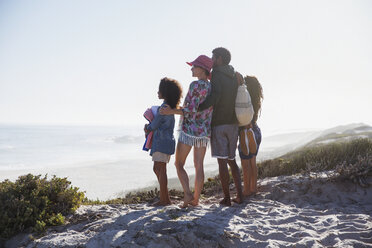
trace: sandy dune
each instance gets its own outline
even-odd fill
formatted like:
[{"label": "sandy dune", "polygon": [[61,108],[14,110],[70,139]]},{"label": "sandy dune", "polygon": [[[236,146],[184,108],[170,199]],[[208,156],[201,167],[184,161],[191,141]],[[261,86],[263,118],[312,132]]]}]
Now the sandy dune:
[{"label": "sandy dune", "polygon": [[176,205],[165,207],[153,207],[146,204],[113,206],[113,205],[81,206],[73,218],[74,224],[50,229],[44,237],[31,241],[26,234],[19,235],[8,242],[6,247],[159,247],[295,247],[372,247],[372,187],[362,188],[351,183],[337,183],[329,182],[322,178],[311,178],[303,176],[289,176],[283,177],[270,178],[259,181],[261,192],[254,197],[245,200],[243,204],[230,207],[223,207],[218,204],[219,196],[202,200],[202,205],[194,208],[181,209]]}]

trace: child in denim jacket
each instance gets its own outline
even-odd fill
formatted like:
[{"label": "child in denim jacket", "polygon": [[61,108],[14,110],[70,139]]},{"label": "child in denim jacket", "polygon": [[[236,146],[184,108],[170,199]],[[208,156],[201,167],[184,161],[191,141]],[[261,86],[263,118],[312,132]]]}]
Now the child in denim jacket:
[{"label": "child in denim jacket", "polygon": [[[154,163],[153,169],[157,177],[160,187],[160,200],[154,205],[162,206],[171,204],[167,186],[167,181],[166,164],[170,161],[170,157],[175,151],[175,141],[173,133],[174,129],[175,121],[174,115],[161,115],[159,112],[159,108],[155,117],[151,123],[144,126],[145,133],[154,132],[152,139],[152,144],[150,154]],[[168,78],[162,78],[159,85],[158,98],[165,100],[161,106],[168,105],[173,109],[179,105],[182,93],[182,89],[178,81]]]}]

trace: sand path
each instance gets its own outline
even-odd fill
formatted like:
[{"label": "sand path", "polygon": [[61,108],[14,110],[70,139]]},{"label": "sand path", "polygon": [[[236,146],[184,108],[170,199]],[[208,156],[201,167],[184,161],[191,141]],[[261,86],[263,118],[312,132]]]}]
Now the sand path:
[{"label": "sand path", "polygon": [[17,246],[30,247],[160,247],[301,247],[372,247],[372,187],[362,188],[351,183],[336,183],[328,182],[323,179],[313,179],[303,176],[289,176],[264,179],[259,182],[261,192],[254,197],[245,200],[243,204],[230,207],[223,207],[218,204],[219,197],[203,199],[200,207],[181,209],[176,205],[164,207],[152,207],[147,204],[129,205],[107,205],[85,206],[80,207],[74,217],[76,223],[61,227],[50,229],[44,237],[31,241],[26,235],[15,237],[7,243],[7,247]]}]

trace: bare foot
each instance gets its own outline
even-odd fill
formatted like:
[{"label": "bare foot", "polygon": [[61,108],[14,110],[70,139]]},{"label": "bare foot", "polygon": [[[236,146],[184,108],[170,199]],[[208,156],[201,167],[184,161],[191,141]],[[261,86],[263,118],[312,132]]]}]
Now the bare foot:
[{"label": "bare foot", "polygon": [[193,206],[198,206],[199,205],[199,201],[195,199],[193,200],[192,200],[189,204]]},{"label": "bare foot", "polygon": [[239,197],[237,197],[232,200],[232,201],[238,204],[240,204],[244,201]]},{"label": "bare foot", "polygon": [[193,195],[187,195],[185,194],[184,198],[184,202],[181,207],[182,208],[186,208],[188,205],[189,204],[193,201],[194,197],[193,199]]},{"label": "bare foot", "polygon": [[224,197],[226,198],[223,198],[220,202],[221,205],[230,206],[231,206],[231,201],[229,197]]},{"label": "bare foot", "polygon": [[151,205],[156,206],[165,206],[173,204],[170,202],[172,201],[160,201],[160,200]]}]

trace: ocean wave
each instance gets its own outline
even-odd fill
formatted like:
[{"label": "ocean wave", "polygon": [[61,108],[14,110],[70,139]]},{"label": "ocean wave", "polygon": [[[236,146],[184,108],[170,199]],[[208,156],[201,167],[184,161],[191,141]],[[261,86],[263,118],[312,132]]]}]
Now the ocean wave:
[{"label": "ocean wave", "polygon": [[103,137],[105,138],[99,137],[93,137],[91,138],[87,138],[83,140],[83,143],[95,145],[98,145],[104,143],[113,143],[114,141],[112,137]]},{"label": "ocean wave", "polygon": [[144,142],[145,138],[142,136],[137,136],[127,135],[123,135],[125,136],[114,137],[113,140],[116,143],[135,143]]},{"label": "ocean wave", "polygon": [[0,163],[0,171],[12,171],[19,170],[30,169],[23,163],[15,163],[13,164],[5,164],[1,165]]},{"label": "ocean wave", "polygon": [[11,145],[0,145],[0,150],[7,150],[8,151],[9,150],[13,150],[15,147]]},{"label": "ocean wave", "polygon": [[125,136],[120,136],[102,137],[98,137],[88,138],[84,139],[83,143],[92,144],[112,143],[137,143],[141,141],[142,142],[145,140],[143,136],[123,135]]}]

